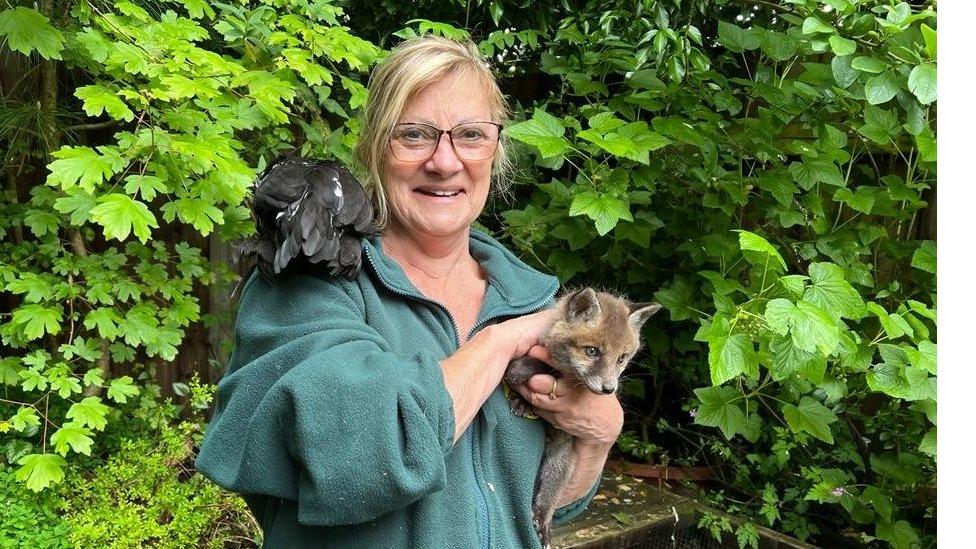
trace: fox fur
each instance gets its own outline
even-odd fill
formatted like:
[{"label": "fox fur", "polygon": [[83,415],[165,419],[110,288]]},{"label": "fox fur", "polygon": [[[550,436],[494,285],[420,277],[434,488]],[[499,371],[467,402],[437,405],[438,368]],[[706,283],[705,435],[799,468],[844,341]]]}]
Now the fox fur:
[{"label": "fox fur", "polygon": [[[542,340],[552,359],[552,367],[532,357],[522,357],[511,362],[503,379],[512,387],[523,384],[534,375],[543,373],[552,375],[570,384],[581,384],[595,394],[610,394],[616,392],[621,374],[640,347],[640,331],[645,321],[662,307],[657,303],[632,303],[624,298],[589,288],[566,294],[557,301],[558,318]],[[533,509],[534,524],[543,547],[550,548],[551,524],[558,499],[573,473],[575,462],[572,436],[547,424],[545,448],[536,482]],[[517,396],[511,400],[513,413],[524,415],[527,404]]]}]

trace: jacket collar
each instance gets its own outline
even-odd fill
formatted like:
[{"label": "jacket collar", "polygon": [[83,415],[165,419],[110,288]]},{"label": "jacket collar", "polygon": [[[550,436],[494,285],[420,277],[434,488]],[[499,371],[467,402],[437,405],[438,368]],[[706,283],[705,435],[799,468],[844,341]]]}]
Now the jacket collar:
[{"label": "jacket collar", "polygon": [[[471,256],[484,268],[488,278],[488,293],[486,297],[486,305],[497,300],[514,309],[519,309],[534,305],[540,308],[553,298],[559,287],[559,282],[556,277],[539,272],[521,261],[494,239],[484,233],[471,229],[469,243]],[[368,263],[381,283],[395,292],[422,299],[426,299],[416,287],[411,283],[398,263],[383,252],[382,236],[376,236],[363,240],[363,247]]]}]

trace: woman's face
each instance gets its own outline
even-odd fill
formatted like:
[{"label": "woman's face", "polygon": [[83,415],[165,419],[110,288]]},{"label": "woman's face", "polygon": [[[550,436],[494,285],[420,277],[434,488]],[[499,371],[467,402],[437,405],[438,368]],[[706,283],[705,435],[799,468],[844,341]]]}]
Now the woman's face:
[{"label": "woman's face", "polygon": [[[455,152],[448,135],[442,135],[432,156],[425,161],[400,161],[388,149],[385,188],[391,216],[391,229],[404,231],[420,238],[457,236],[465,231],[480,214],[486,202],[489,189],[492,159],[473,161],[460,159]],[[457,75],[449,75],[423,88],[407,106],[397,123],[421,123],[448,130],[461,123],[492,120],[487,95],[480,85]]]}]

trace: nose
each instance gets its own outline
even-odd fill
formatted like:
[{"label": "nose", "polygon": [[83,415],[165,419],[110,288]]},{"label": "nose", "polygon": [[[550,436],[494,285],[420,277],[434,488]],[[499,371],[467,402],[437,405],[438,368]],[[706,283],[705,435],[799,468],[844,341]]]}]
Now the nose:
[{"label": "nose", "polygon": [[605,394],[610,394],[615,392],[616,388],[616,384],[606,384],[606,383],[602,385],[602,392]]},{"label": "nose", "polygon": [[426,164],[426,168],[431,171],[444,175],[450,175],[463,169],[464,166],[454,149],[449,135],[445,133],[440,136],[438,143],[433,154],[428,160]]}]

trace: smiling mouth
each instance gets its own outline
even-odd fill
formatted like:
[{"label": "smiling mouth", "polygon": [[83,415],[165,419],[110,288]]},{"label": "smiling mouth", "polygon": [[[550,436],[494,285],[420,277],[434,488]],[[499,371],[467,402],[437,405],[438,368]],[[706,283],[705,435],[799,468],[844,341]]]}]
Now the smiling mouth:
[{"label": "smiling mouth", "polygon": [[460,194],[463,190],[459,189],[453,190],[445,190],[423,189],[418,189],[414,192],[418,192],[424,195],[433,197],[448,198],[454,197]]}]

